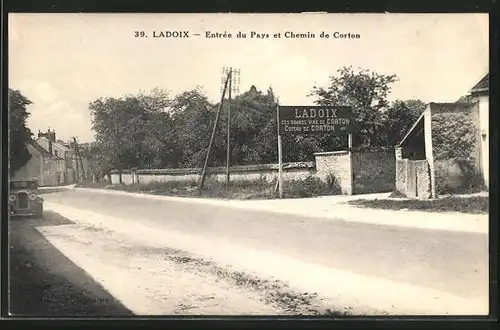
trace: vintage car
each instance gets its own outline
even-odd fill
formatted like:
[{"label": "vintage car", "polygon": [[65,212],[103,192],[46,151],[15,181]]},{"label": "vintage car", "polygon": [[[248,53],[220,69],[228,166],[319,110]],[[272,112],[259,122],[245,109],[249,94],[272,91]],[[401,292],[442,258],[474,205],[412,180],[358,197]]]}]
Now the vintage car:
[{"label": "vintage car", "polygon": [[9,212],[11,216],[33,216],[40,219],[43,215],[43,198],[38,195],[38,184],[37,180],[11,180],[10,183],[9,206]]}]

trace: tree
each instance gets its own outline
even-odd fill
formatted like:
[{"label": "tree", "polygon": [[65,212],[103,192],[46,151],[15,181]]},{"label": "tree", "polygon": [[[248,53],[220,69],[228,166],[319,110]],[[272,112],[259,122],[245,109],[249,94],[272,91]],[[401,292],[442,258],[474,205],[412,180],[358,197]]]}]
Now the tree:
[{"label": "tree", "polygon": [[[233,99],[231,103],[231,129],[230,133],[231,137],[231,165],[258,164],[263,163],[276,162],[277,156],[277,133],[276,110],[278,104],[271,86],[265,94],[253,85],[249,90]],[[226,164],[227,135],[223,133],[227,132],[227,103],[221,117],[220,129],[215,142],[215,150],[219,165]]]},{"label": "tree", "polygon": [[151,92],[146,94],[141,92],[136,97],[139,102],[140,110],[142,114],[141,120],[137,124],[136,130],[143,132],[142,138],[139,142],[140,154],[138,166],[145,168],[158,168],[167,166],[171,167],[177,165],[177,152],[175,145],[173,122],[171,116],[173,102],[170,98],[169,93],[161,89],[155,88]]},{"label": "tree", "polygon": [[[354,71],[351,66],[338,69],[339,76],[330,76],[330,85],[326,88],[314,86],[309,96],[316,96],[316,105],[323,106],[348,105],[352,107],[353,129],[353,145],[360,147],[374,147],[383,145],[386,139],[377,134],[384,128],[385,112],[388,108],[389,104],[387,98],[390,91],[390,87],[398,78],[394,75],[387,75],[381,74],[364,69]],[[320,146],[332,149],[340,147],[344,142],[342,137],[329,137],[319,139]]]},{"label": "tree", "polygon": [[208,100],[200,87],[195,89],[178,94],[173,100],[171,105],[174,148],[174,152],[177,157],[179,166],[184,167],[201,167],[205,158],[215,118],[216,108]]},{"label": "tree", "polygon": [[80,146],[80,152],[82,156],[88,159],[89,163],[89,169],[93,177],[98,181],[105,176],[110,174],[110,172],[113,168],[110,167],[110,161],[106,158],[108,154],[103,149],[102,145],[97,142],[91,142],[89,145],[84,147]]},{"label": "tree", "polygon": [[118,169],[120,182],[122,182],[121,173],[122,170],[136,165],[138,156],[136,148],[136,141],[141,141],[141,132],[137,132],[136,127],[137,122],[141,119],[141,114],[139,110],[139,103],[137,99],[128,97],[119,99],[113,98],[99,99],[91,103],[89,107],[93,116],[92,127],[96,134],[96,140],[100,145],[106,156],[102,158],[108,162],[107,167]]},{"label": "tree", "polygon": [[399,100],[392,103],[386,113],[386,124],[385,126],[386,142],[388,146],[393,146],[401,140],[426,108],[427,104],[419,100],[409,100],[403,101]]},{"label": "tree", "polygon": [[10,175],[12,176],[30,160],[31,156],[26,146],[32,140],[32,133],[26,125],[26,122],[29,116],[27,109],[28,104],[29,105],[33,103],[22,94],[19,90],[15,90],[9,89],[9,95],[8,100],[10,115]]},{"label": "tree", "polygon": [[102,154],[97,158],[100,169],[108,171],[115,169],[119,170],[120,183],[122,170],[135,167],[146,168],[157,168],[165,166],[176,166],[177,162],[173,125],[171,114],[173,112],[172,103],[167,92],[157,88],[148,93],[140,92],[136,95],[129,95],[119,98],[111,98],[99,99],[91,103],[89,107],[93,116],[93,129],[96,134],[97,143],[95,151]]}]

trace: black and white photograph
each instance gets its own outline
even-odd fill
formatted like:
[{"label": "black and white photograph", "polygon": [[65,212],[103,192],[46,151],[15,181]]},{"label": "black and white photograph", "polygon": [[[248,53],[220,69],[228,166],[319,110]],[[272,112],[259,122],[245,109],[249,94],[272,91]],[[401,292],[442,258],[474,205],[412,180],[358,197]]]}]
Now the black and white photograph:
[{"label": "black and white photograph", "polygon": [[299,14],[177,13],[9,13],[8,22],[9,193],[8,198],[8,307],[10,316],[52,318],[172,316],[429,316],[486,315],[490,314],[489,242],[489,36],[489,15],[485,13],[305,13]]}]

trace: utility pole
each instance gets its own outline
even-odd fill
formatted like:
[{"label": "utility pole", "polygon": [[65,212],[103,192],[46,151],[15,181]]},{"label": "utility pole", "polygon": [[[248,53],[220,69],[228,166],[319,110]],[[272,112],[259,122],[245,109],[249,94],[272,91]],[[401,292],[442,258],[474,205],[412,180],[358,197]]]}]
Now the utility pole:
[{"label": "utility pole", "polygon": [[74,148],[77,159],[77,168],[78,166],[78,162],[79,160],[81,171],[81,179],[84,180],[85,180],[86,177],[82,159],[81,156],[76,138],[77,137],[73,137],[74,143]]},{"label": "utility pole", "polygon": [[221,109],[222,109],[223,104],[225,95],[229,80],[229,73],[226,78],[224,86],[220,103],[217,111],[214,125],[209,144],[204,164],[201,177],[200,183],[198,189],[200,193],[204,186],[204,183],[206,174],[206,170],[214,138],[219,119]]},{"label": "utility pole", "polygon": [[228,97],[227,114],[227,150],[226,167],[227,183],[229,186],[230,178],[230,163],[231,149],[230,145],[231,113],[231,100],[232,92],[237,93],[239,92],[239,79],[240,70],[236,70],[231,67],[224,67],[223,70],[223,76],[227,76],[229,81]]}]

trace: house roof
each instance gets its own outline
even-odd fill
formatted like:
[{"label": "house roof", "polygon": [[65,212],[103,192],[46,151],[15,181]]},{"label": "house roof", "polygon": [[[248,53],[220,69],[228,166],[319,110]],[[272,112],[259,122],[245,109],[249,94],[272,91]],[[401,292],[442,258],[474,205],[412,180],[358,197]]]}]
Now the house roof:
[{"label": "house roof", "polygon": [[411,128],[410,128],[402,139],[396,146],[397,147],[401,146],[407,139],[415,128],[423,118],[425,114],[426,111],[424,110],[414,123]]},{"label": "house roof", "polygon": [[442,113],[451,113],[469,111],[472,107],[468,103],[464,102],[439,102],[441,103],[430,102],[425,110],[421,114],[411,127],[407,132],[403,138],[395,147],[400,147],[408,138],[422,120],[426,112],[430,111],[431,114]]},{"label": "house roof", "polygon": [[[58,141],[52,142],[52,146],[55,147],[56,147],[65,151],[70,151],[70,149],[62,143],[61,142],[63,141],[59,140]],[[38,138],[38,140],[42,140],[42,139],[47,141],[48,144],[48,139],[45,137],[42,136]]]},{"label": "house roof", "polygon": [[471,89],[471,93],[475,93],[489,90],[489,73],[488,73]]},{"label": "house roof", "polygon": [[50,153],[46,150],[39,144],[36,141],[32,140],[29,144],[42,155],[45,156],[50,156]]}]

